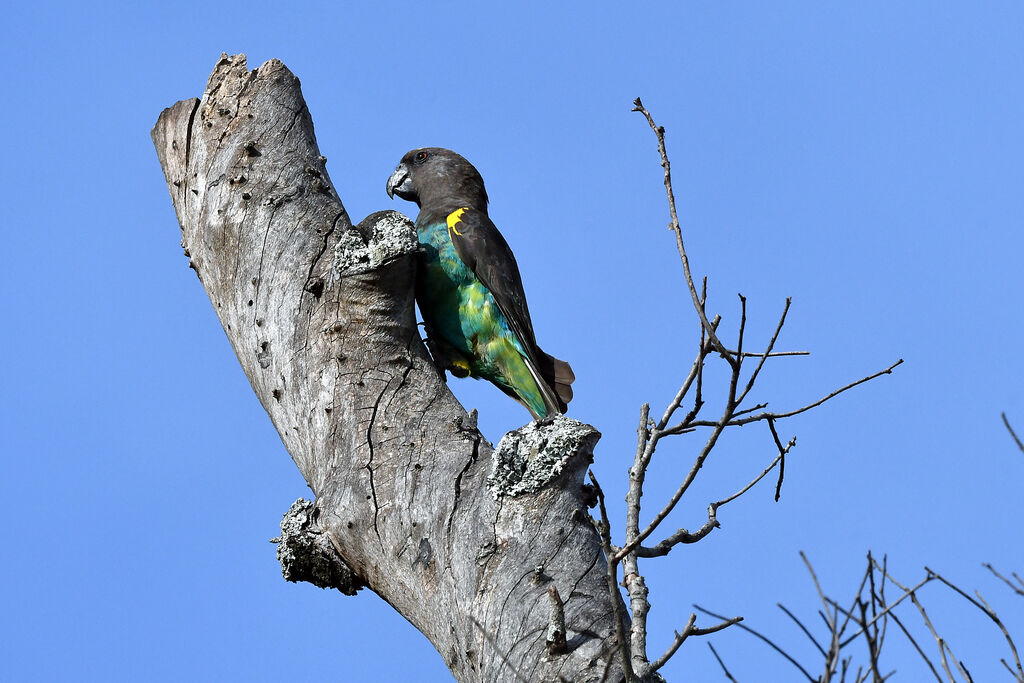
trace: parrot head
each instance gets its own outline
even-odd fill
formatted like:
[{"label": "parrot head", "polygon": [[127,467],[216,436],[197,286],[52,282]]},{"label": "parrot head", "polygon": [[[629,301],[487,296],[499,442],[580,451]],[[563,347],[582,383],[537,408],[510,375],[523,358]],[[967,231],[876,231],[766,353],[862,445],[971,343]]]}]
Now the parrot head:
[{"label": "parrot head", "polygon": [[391,199],[396,195],[402,199],[415,202],[419,206],[434,206],[440,203],[453,203],[486,211],[487,197],[482,176],[464,157],[450,150],[437,147],[427,147],[412,150],[405,154],[394,172],[387,181],[386,190]]}]

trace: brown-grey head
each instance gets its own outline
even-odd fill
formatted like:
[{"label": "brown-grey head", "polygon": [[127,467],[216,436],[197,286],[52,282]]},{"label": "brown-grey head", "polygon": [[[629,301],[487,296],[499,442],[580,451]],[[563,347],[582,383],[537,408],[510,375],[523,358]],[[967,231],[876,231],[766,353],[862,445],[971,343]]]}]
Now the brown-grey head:
[{"label": "brown-grey head", "polygon": [[390,198],[396,196],[414,202],[421,207],[439,208],[443,205],[453,205],[470,207],[486,212],[487,196],[482,176],[464,157],[450,150],[437,147],[427,147],[412,150],[405,154],[394,172],[387,181],[386,189]]}]

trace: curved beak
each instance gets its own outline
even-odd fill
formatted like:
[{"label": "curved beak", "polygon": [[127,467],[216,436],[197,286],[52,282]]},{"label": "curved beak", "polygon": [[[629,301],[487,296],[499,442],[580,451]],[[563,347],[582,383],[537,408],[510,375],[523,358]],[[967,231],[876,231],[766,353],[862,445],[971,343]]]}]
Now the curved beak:
[{"label": "curved beak", "polygon": [[411,179],[407,168],[404,164],[400,164],[389,178],[387,182],[386,189],[388,196],[393,199],[394,195],[398,195],[401,199],[412,199],[413,192]]}]

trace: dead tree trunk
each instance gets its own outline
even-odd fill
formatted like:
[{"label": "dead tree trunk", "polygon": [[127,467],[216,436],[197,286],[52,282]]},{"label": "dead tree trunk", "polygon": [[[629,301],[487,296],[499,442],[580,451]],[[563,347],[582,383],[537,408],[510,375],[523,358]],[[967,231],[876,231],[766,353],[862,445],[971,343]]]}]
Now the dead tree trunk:
[{"label": "dead tree trunk", "polygon": [[[282,549],[296,577],[331,584],[349,593],[366,584],[430,638],[458,681],[572,681],[622,680],[623,675],[615,649],[615,618],[609,599],[601,541],[588,517],[583,477],[599,434],[593,428],[565,418],[518,431],[493,450],[449,390],[421,343],[412,309],[416,238],[408,219],[395,212],[376,213],[354,227],[328,177],[297,77],[275,59],[250,72],[242,55],[219,59],[201,100],[182,100],[162,113],[152,133],[182,231],[182,244],[214,307],[251,384],[316,497],[315,505],[293,507],[288,547]],[[556,597],[552,585],[564,601],[565,648],[557,635]]]}]

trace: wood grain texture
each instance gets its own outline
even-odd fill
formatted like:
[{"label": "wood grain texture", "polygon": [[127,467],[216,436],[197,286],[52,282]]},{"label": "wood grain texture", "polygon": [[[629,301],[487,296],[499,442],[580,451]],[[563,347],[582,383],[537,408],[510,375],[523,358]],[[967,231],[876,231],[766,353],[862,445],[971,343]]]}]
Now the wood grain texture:
[{"label": "wood grain texture", "polygon": [[[276,59],[248,71],[244,55],[224,56],[217,63],[202,98],[179,102],[161,114],[152,134],[182,231],[182,244],[262,405],[317,498],[306,519],[324,533],[345,565],[432,641],[458,681],[598,681],[610,660],[609,682],[623,679],[614,648],[614,618],[604,581],[606,562],[586,508],[582,479],[599,435],[591,427],[559,418],[505,444],[501,467],[495,468],[492,448],[446,386],[420,340],[413,309],[416,240],[410,221],[396,212],[381,212],[353,225],[329,179],[297,77]],[[567,653],[550,654],[546,644],[553,584],[564,601]],[[526,487],[500,483],[511,462],[540,485]]]}]

